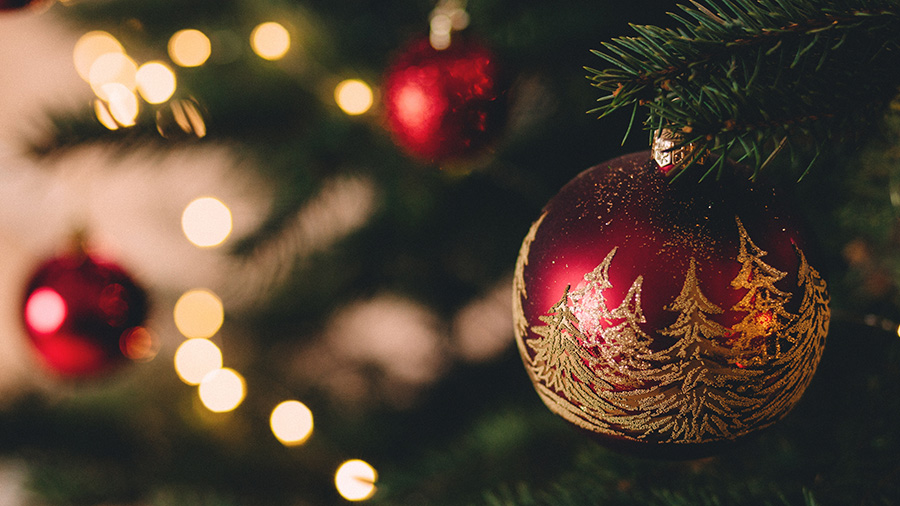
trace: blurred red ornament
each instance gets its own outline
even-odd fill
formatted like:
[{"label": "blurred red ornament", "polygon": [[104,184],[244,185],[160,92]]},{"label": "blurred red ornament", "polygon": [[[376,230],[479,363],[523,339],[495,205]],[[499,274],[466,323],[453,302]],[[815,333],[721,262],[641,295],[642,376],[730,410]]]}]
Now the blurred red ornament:
[{"label": "blurred red ornament", "polygon": [[46,0],[0,0],[0,11],[10,11],[22,9],[28,7],[32,7],[42,5],[48,2]]},{"label": "blurred red ornament", "polygon": [[73,378],[96,376],[109,371],[130,359],[138,359],[135,350],[144,345],[148,334],[141,329],[147,314],[147,299],[145,293],[121,267],[79,251],[51,259],[40,265],[27,284],[22,309],[25,328],[36,350],[49,369],[61,376]]},{"label": "blurred red ornament", "polygon": [[609,161],[581,173],[550,200],[524,240],[517,265],[514,288],[514,312],[518,347],[530,377],[543,402],[554,412],[612,446],[640,453],[677,457],[699,456],[775,423],[795,405],[810,382],[822,353],[830,315],[826,284],[806,259],[801,231],[773,190],[753,186],[741,178],[731,182],[671,180],[648,153],[638,153]]},{"label": "blurred red ornament", "polygon": [[428,38],[417,40],[403,50],[386,72],[384,83],[384,95],[387,125],[398,145],[415,158],[434,163],[450,162],[473,157],[495,141],[505,121],[506,114],[505,91],[496,57],[486,46],[474,40],[455,35],[449,47],[440,51],[432,47]]}]

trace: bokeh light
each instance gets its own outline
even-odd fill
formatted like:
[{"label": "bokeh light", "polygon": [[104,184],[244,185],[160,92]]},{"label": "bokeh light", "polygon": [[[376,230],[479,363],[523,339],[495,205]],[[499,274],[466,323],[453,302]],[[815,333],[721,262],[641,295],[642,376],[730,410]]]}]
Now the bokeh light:
[{"label": "bokeh light", "polygon": [[212,371],[222,368],[223,358],[220,348],[207,339],[199,338],[185,340],[178,348],[175,353],[174,362],[176,372],[182,381],[190,385],[199,385],[205,376]]},{"label": "bokeh light", "polygon": [[160,104],[168,100],[174,93],[176,89],[176,78],[174,72],[162,62],[153,61],[142,64],[137,70],[136,76],[137,88],[144,100],[151,104]]},{"label": "bokeh light", "polygon": [[361,501],[372,497],[376,491],[375,483],[377,479],[377,474],[374,468],[366,462],[356,459],[345,461],[339,468],[335,475],[335,485],[340,495],[346,499],[352,501]]},{"label": "bokeh light", "polygon": [[65,301],[54,289],[44,287],[36,290],[31,294],[26,303],[25,310],[25,319],[28,326],[36,332],[46,334],[56,332],[62,325],[67,315],[67,307]]},{"label": "bokeh light", "polygon": [[73,52],[73,61],[76,71],[83,80],[90,82],[90,70],[96,59],[103,55],[110,53],[124,53],[124,49],[119,41],[110,34],[104,31],[92,31],[83,35],[76,43]]},{"label": "bokeh light", "polygon": [[262,58],[269,60],[277,60],[282,58],[286,54],[290,47],[290,35],[286,28],[277,22],[266,22],[255,27],[252,32],[250,38],[251,47],[256,54]]},{"label": "bokeh light", "polygon": [[294,400],[288,400],[277,405],[273,410],[270,417],[270,426],[273,433],[280,442],[287,446],[293,446],[301,444],[307,440],[313,431],[313,418],[311,410],[301,402]]},{"label": "bokeh light", "polygon": [[102,99],[96,99],[94,102],[94,108],[96,116],[103,126],[104,126],[110,130],[118,130],[120,127],[111,114],[107,105]]},{"label": "bokeh light", "polygon": [[132,92],[136,89],[137,83],[136,79],[137,65],[130,57],[122,53],[107,53],[98,57],[93,63],[90,68],[88,80],[95,94],[100,98],[109,101],[109,84],[117,84]]},{"label": "bokeh light", "polygon": [[201,401],[208,410],[219,413],[231,411],[237,408],[242,402],[246,393],[245,382],[242,376],[231,368],[220,368],[205,375],[200,384],[198,390]]},{"label": "bokeh light", "polygon": [[363,81],[355,79],[349,79],[341,82],[336,86],[334,94],[335,100],[340,108],[348,115],[358,115],[367,112],[373,104],[374,99],[371,87]]},{"label": "bokeh light", "polygon": [[135,362],[147,362],[153,360],[158,354],[160,347],[159,339],[145,327],[135,327],[125,331],[120,338],[120,348],[124,356]]},{"label": "bokeh light", "polygon": [[188,240],[198,247],[212,247],[221,244],[229,235],[232,229],[232,216],[228,207],[217,199],[210,197],[204,197],[193,200],[185,209],[182,216],[182,228]]},{"label": "bokeh light", "polygon": [[168,45],[168,53],[173,62],[182,67],[196,67],[205,63],[211,54],[211,43],[208,37],[201,31],[194,29],[185,29],[177,32],[170,38]]},{"label": "bokeh light", "polygon": [[102,91],[106,98],[108,106],[108,110],[114,120],[120,125],[126,127],[135,125],[137,116],[139,111],[139,105],[137,97],[133,91],[120,83],[115,82],[106,84],[102,87]]},{"label": "bokeh light", "polygon": [[221,299],[209,290],[201,289],[196,289],[184,293],[177,301],[174,308],[174,319],[177,329],[187,338],[208,338],[214,335],[222,326],[224,319],[224,309]]},{"label": "bokeh light", "polygon": [[173,100],[164,106],[158,108],[156,112],[156,119],[157,129],[161,136],[168,139],[177,139],[191,136],[202,138],[207,134],[206,125],[199,104],[191,98]]}]

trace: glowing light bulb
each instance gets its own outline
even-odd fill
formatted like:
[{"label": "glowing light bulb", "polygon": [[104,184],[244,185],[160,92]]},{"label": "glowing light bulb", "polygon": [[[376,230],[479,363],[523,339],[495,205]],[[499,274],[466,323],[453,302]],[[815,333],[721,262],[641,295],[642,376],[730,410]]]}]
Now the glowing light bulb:
[{"label": "glowing light bulb", "polygon": [[208,339],[194,338],[184,341],[175,352],[174,363],[176,372],[182,381],[190,385],[199,385],[205,376],[212,371],[222,368],[223,360],[221,349]]},{"label": "glowing light bulb", "polygon": [[253,51],[259,56],[268,60],[277,60],[282,58],[286,54],[290,47],[290,35],[286,28],[280,24],[275,22],[266,22],[255,27],[251,34],[250,40]]},{"label": "glowing light bulb", "polygon": [[375,484],[377,478],[377,474],[374,468],[370,465],[362,460],[355,459],[344,462],[338,469],[335,475],[335,485],[340,495],[346,499],[352,501],[360,501],[368,499],[374,495],[376,489]]},{"label": "glowing light bulb", "polygon": [[94,102],[94,108],[96,116],[102,125],[111,130],[118,130],[120,127],[111,114],[107,105],[102,99],[96,99]]},{"label": "glowing light bulb", "polygon": [[373,92],[369,85],[360,80],[354,79],[349,79],[341,82],[336,86],[334,94],[336,102],[341,109],[348,115],[357,115],[362,114],[369,110],[373,104]]},{"label": "glowing light bulb", "polygon": [[117,84],[131,92],[136,89],[137,64],[129,57],[121,53],[107,53],[97,58],[92,64],[88,75],[89,82],[96,95],[103,100],[110,101],[109,89],[113,89],[108,85]]},{"label": "glowing light bulb", "polygon": [[201,31],[194,29],[185,29],[177,32],[170,38],[168,45],[168,53],[173,62],[182,67],[196,67],[205,63],[211,55],[211,43],[208,37]]},{"label": "glowing light bulb", "polygon": [[90,70],[96,59],[105,54],[110,53],[124,53],[124,49],[121,44],[115,37],[104,31],[92,31],[83,35],[76,43],[73,52],[73,61],[76,71],[83,80],[90,82]]},{"label": "glowing light bulb", "polygon": [[205,375],[200,384],[198,390],[201,401],[208,410],[219,413],[231,411],[237,408],[242,402],[245,396],[245,382],[242,376],[231,368],[220,368]]},{"label": "glowing light bulb", "polygon": [[48,288],[40,288],[32,293],[26,302],[25,311],[25,319],[28,326],[36,332],[47,334],[55,332],[61,327],[64,322],[67,315],[67,306],[64,300],[55,290]]},{"label": "glowing light bulb", "polygon": [[168,100],[174,93],[176,89],[176,80],[174,72],[167,66],[160,62],[155,61],[145,63],[137,69],[136,76],[137,88],[144,100],[151,104],[159,104]]},{"label": "glowing light bulb", "polygon": [[293,446],[301,444],[306,441],[313,431],[313,418],[311,410],[301,402],[293,400],[289,400],[281,403],[275,407],[270,416],[270,426],[273,433],[280,442],[287,446]]},{"label": "glowing light bulb", "polygon": [[108,110],[115,122],[122,126],[127,127],[135,125],[137,116],[139,111],[139,106],[137,96],[129,89],[121,83],[109,83],[102,86],[102,92],[107,98]]},{"label": "glowing light bulb", "polygon": [[224,321],[224,309],[221,299],[212,292],[204,289],[196,289],[184,293],[177,301],[174,308],[174,319],[177,329],[187,338],[208,338],[214,335],[221,327]]},{"label": "glowing light bulb", "polygon": [[192,201],[185,209],[182,216],[182,228],[188,240],[198,247],[212,247],[221,244],[229,236],[232,229],[232,216],[228,207],[217,199],[210,197],[203,197]]}]

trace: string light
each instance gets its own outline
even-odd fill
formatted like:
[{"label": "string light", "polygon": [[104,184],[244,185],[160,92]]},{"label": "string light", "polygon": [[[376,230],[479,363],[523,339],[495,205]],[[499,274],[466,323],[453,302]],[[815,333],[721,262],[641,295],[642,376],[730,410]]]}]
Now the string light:
[{"label": "string light", "polygon": [[262,58],[269,60],[277,60],[283,58],[290,48],[290,35],[286,28],[277,22],[267,22],[259,25],[254,28],[251,34],[250,41],[253,51]]},{"label": "string light", "polygon": [[137,69],[136,76],[137,89],[146,102],[153,104],[160,104],[168,100],[174,93],[176,89],[176,78],[174,72],[162,62],[152,61],[143,64]]},{"label": "string light", "polygon": [[375,483],[377,479],[377,474],[374,468],[364,461],[356,459],[345,461],[338,469],[335,475],[335,485],[337,490],[341,496],[350,501],[360,501],[368,499],[372,497],[376,490]]},{"label": "string light", "polygon": [[103,94],[107,97],[108,110],[114,120],[120,125],[124,127],[132,126],[136,124],[136,120],[139,110],[139,105],[137,97],[133,91],[121,83],[116,82],[103,85],[102,90]]},{"label": "string light", "polygon": [[294,446],[304,443],[312,433],[313,427],[313,418],[311,410],[301,402],[294,400],[288,400],[277,405],[273,410],[270,417],[270,426],[273,433],[278,440],[286,446]]},{"label": "string light", "polygon": [[229,236],[232,229],[232,216],[228,207],[217,199],[210,197],[203,197],[192,201],[185,209],[182,216],[182,228],[189,241],[199,247],[211,247],[220,245]]},{"label": "string light", "polygon": [[224,309],[221,299],[212,292],[204,289],[196,289],[184,293],[177,301],[174,308],[174,319],[177,329],[187,338],[208,338],[214,335],[221,327],[224,321]]},{"label": "string light", "polygon": [[173,34],[168,43],[168,53],[173,62],[182,67],[196,67],[205,63],[211,55],[211,43],[208,37],[201,31],[194,29],[184,29]]},{"label": "string light", "polygon": [[137,84],[136,80],[137,66],[133,59],[123,53],[106,53],[96,58],[90,67],[88,79],[92,89],[98,97],[106,101],[110,101],[109,90],[111,84],[116,84],[132,92],[136,89]]},{"label": "string light", "polygon": [[193,338],[183,342],[176,351],[174,358],[174,363],[176,372],[182,381],[190,385],[199,385],[205,376],[210,372],[221,368],[223,364],[223,357],[220,348],[206,338]]},{"label": "string light", "polygon": [[336,103],[347,115],[358,115],[367,112],[373,104],[374,99],[372,90],[369,85],[362,81],[357,79],[349,79],[341,82],[336,86],[334,94]]},{"label": "string light", "polygon": [[79,38],[74,47],[73,54],[73,61],[76,71],[82,79],[88,82],[90,81],[90,70],[96,59],[103,55],[110,53],[124,53],[124,49],[120,42],[114,37],[105,31],[90,31]]},{"label": "string light", "polygon": [[242,402],[246,394],[245,382],[242,376],[231,368],[221,368],[207,373],[200,383],[198,390],[200,399],[204,406],[211,411],[219,413],[229,412],[237,408]]}]

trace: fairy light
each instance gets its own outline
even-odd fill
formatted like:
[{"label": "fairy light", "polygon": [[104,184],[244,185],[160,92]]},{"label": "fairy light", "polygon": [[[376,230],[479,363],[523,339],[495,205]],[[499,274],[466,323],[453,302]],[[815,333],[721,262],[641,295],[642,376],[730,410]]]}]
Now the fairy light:
[{"label": "fairy light", "polygon": [[120,129],[119,125],[112,116],[106,103],[103,100],[97,99],[94,102],[94,108],[95,114],[100,123],[108,129],[114,131]]},{"label": "fairy light", "polygon": [[137,97],[133,91],[121,83],[116,82],[106,84],[102,87],[102,91],[106,98],[108,105],[108,110],[115,122],[124,127],[135,126],[139,109],[139,105]]},{"label": "fairy light", "polygon": [[267,22],[259,25],[254,28],[251,34],[250,41],[253,51],[262,58],[269,60],[277,60],[283,58],[290,48],[291,43],[289,31],[283,26],[276,22]]},{"label": "fairy light", "polygon": [[211,43],[208,37],[201,31],[194,29],[184,29],[173,34],[168,43],[168,53],[173,62],[182,67],[196,67],[205,63],[211,55]]},{"label": "fairy light", "polygon": [[335,485],[337,490],[341,496],[350,501],[360,501],[368,499],[372,497],[376,490],[375,483],[377,479],[377,474],[374,468],[364,461],[356,459],[346,461],[340,465],[335,474]]},{"label": "fairy light", "polygon": [[221,299],[212,292],[204,289],[196,289],[184,293],[177,301],[174,308],[174,319],[177,329],[187,338],[208,338],[214,335],[222,326],[224,319],[224,309]]},{"label": "fairy light", "polygon": [[198,390],[200,399],[204,406],[211,411],[219,413],[229,412],[237,408],[242,402],[246,394],[245,382],[242,376],[231,368],[221,368],[207,373],[200,383]]},{"label": "fairy light", "polygon": [[203,197],[192,201],[185,209],[182,216],[182,228],[188,240],[198,247],[212,247],[221,244],[230,235],[232,228],[232,216],[228,207],[217,199],[210,197]]},{"label": "fairy light", "polygon": [[367,112],[373,104],[374,99],[371,87],[363,81],[356,79],[349,79],[341,82],[336,86],[334,94],[336,103],[347,115],[358,115]]},{"label": "fairy light", "polygon": [[136,89],[137,84],[136,80],[137,66],[133,59],[123,53],[106,53],[96,58],[89,68],[88,79],[92,89],[99,98],[109,101],[109,84],[117,84],[132,92]]},{"label": "fairy light", "polygon": [[277,405],[273,410],[270,417],[270,428],[277,439],[286,446],[295,446],[304,443],[309,437],[313,430],[313,416],[311,410],[301,402],[294,400],[288,400]]},{"label": "fairy light", "polygon": [[90,31],[79,38],[74,47],[73,54],[73,61],[76,71],[83,80],[90,82],[90,70],[96,59],[103,55],[110,53],[124,53],[124,49],[120,42],[110,34],[104,31]]},{"label": "fairy light", "polygon": [[199,385],[205,376],[211,372],[223,367],[223,357],[220,348],[206,338],[193,338],[183,342],[176,351],[174,358],[174,364],[176,372],[182,381],[190,385]]},{"label": "fairy light", "polygon": [[174,93],[176,89],[176,78],[174,72],[167,66],[163,63],[158,61],[146,62],[138,68],[136,74],[137,89],[146,102],[153,104],[160,104],[168,100]]}]

